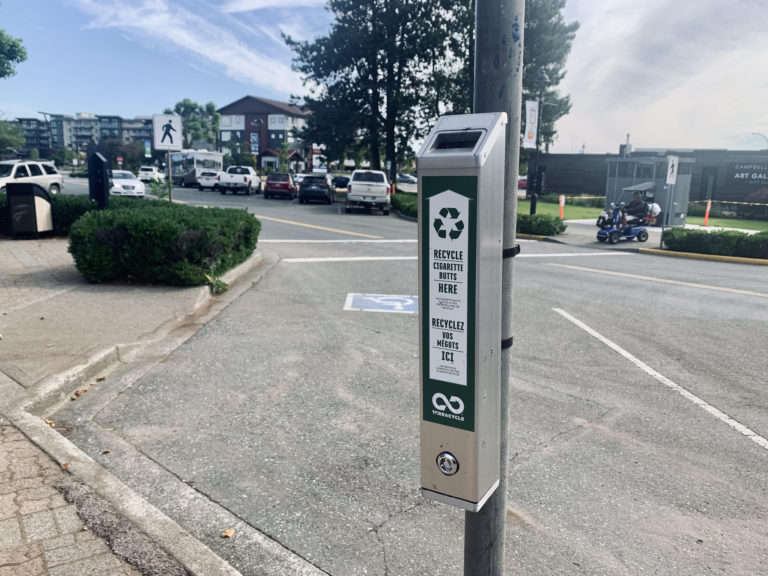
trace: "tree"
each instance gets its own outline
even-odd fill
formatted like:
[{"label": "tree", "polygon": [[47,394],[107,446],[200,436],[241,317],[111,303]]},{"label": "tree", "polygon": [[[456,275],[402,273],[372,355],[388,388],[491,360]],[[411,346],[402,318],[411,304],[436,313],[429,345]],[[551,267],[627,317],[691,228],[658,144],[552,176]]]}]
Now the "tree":
[{"label": "tree", "polygon": [[71,162],[74,156],[74,154],[70,148],[63,146],[59,146],[55,151],[53,155],[53,159],[56,165],[59,166],[71,165]]},{"label": "tree", "polygon": [[[524,110],[525,100],[537,100],[539,95],[537,80],[543,70],[550,80],[543,90],[543,108],[541,132],[541,142],[547,149],[556,136],[555,122],[570,111],[570,97],[560,95],[557,86],[565,75],[565,64],[579,26],[578,22],[566,23],[562,13],[567,0],[525,0],[525,15],[523,67],[523,110],[521,116],[524,123],[526,117]],[[440,34],[446,39],[443,45],[435,43],[435,52],[430,54],[434,70],[428,107],[432,115],[447,113],[469,113],[472,108],[473,94],[475,7],[475,0],[460,0],[451,9],[452,18],[443,22]],[[521,163],[526,161],[529,151],[523,150],[521,156]],[[441,58],[441,53],[448,55]]]},{"label": "tree", "polygon": [[176,104],[173,109],[168,108],[164,109],[164,114],[176,114],[181,116],[183,124],[183,148],[192,148],[194,143],[200,145],[205,142],[204,148],[215,149],[219,127],[220,117],[213,102],[201,105],[188,99],[184,99]]},{"label": "tree", "polygon": [[0,30],[0,79],[12,76],[16,73],[15,65],[25,61],[27,57],[27,53],[20,39],[14,38],[6,34],[4,30]]},{"label": "tree", "polygon": [[433,37],[432,26],[439,21],[438,8],[442,2],[425,2],[421,0],[329,0],[328,7],[335,17],[329,35],[310,42],[299,42],[285,36],[286,42],[294,52],[294,69],[304,74],[305,85],[312,86],[304,100],[312,113],[310,138],[330,150],[329,156],[338,160],[356,143],[364,144],[368,149],[372,168],[381,169],[382,150],[390,168],[390,176],[395,177],[398,161],[403,159],[412,139],[423,134],[424,126],[420,124],[418,110],[424,85],[428,78],[427,60],[422,56],[427,44]]},{"label": "tree", "polygon": [[144,155],[144,148],[142,143],[137,141],[133,141],[126,143],[117,138],[109,138],[102,141],[99,146],[101,153],[109,160],[113,167],[117,167],[117,157],[123,157],[122,169],[135,171],[145,162]]},{"label": "tree", "polygon": [[21,126],[15,122],[0,120],[0,156],[7,154],[16,156],[19,149],[23,148],[25,144],[25,140]]},{"label": "tree", "polygon": [[[540,71],[544,70],[549,80],[543,91],[541,138],[542,145],[548,149],[556,134],[555,123],[570,111],[571,104],[569,95],[561,96],[557,87],[566,74],[565,66],[574,39],[579,26],[579,22],[566,23],[562,13],[567,0],[526,0],[526,17],[524,38],[523,75],[523,105],[526,100],[537,100],[539,93],[537,81]],[[520,117],[525,119],[525,113]]]}]

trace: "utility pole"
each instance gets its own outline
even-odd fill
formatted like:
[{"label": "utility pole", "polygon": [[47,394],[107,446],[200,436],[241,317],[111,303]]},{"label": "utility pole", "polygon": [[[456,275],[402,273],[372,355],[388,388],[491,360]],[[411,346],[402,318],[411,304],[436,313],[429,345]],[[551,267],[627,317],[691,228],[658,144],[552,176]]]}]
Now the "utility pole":
[{"label": "utility pole", "polygon": [[506,140],[507,164],[505,168],[502,288],[502,316],[500,422],[500,485],[478,513],[465,512],[464,576],[504,576],[508,442],[508,410],[511,373],[513,257],[518,251],[515,243],[517,211],[517,178],[519,161],[523,60],[523,39],[525,11],[525,0],[477,0],[476,9],[474,97],[473,113],[506,112],[508,117]]}]

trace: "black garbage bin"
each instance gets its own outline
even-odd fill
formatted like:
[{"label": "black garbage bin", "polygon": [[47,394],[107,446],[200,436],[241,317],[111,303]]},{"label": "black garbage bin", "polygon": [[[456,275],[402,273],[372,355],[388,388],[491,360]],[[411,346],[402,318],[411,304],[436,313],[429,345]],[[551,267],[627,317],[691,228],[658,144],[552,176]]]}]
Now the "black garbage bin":
[{"label": "black garbage bin", "polygon": [[49,194],[41,185],[30,183],[8,183],[6,187],[8,206],[10,217],[10,231],[13,236],[31,236],[38,237],[42,234],[51,233],[53,229],[51,199]]}]

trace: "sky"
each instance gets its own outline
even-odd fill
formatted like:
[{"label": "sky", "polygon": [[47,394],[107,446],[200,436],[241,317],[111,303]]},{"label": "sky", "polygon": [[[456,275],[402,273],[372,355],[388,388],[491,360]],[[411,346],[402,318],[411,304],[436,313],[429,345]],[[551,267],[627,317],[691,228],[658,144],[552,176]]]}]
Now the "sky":
[{"label": "sky", "polygon": [[[325,9],[325,0],[0,0],[0,29],[23,41],[29,57],[11,78],[0,80],[0,118],[41,117],[40,112],[70,114],[81,112],[131,117],[158,114],[185,98],[222,107],[250,94],[283,101],[306,93],[301,77],[291,69],[292,52],[284,45],[281,34],[308,41],[328,33],[332,17]],[[558,135],[551,152],[615,153],[628,136],[634,148],[721,148],[749,150],[768,149],[768,75],[765,71],[768,48],[768,0],[568,0],[563,16],[580,24],[559,90],[571,96],[572,111],[557,123]]]}]

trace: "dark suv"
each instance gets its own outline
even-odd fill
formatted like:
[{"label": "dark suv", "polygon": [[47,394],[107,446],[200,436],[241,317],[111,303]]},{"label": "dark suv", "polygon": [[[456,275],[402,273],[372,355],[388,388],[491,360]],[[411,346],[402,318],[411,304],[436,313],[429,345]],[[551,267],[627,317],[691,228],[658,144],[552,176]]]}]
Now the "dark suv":
[{"label": "dark suv", "polygon": [[269,198],[272,196],[283,196],[292,199],[296,197],[296,189],[291,175],[287,173],[280,173],[276,172],[269,175],[266,182],[264,190],[264,198]]},{"label": "dark suv", "polygon": [[332,185],[330,176],[323,174],[314,174],[310,175],[306,175],[300,185],[298,194],[299,202],[302,204],[314,200],[319,200],[329,204],[334,203],[335,190]]}]

